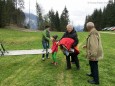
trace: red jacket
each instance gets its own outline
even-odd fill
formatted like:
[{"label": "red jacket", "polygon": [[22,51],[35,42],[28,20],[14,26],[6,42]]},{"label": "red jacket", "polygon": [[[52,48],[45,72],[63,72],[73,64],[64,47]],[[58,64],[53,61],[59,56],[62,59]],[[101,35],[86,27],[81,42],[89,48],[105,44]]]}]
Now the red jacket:
[{"label": "red jacket", "polygon": [[58,44],[55,42],[53,42],[52,49],[51,47],[52,53],[59,51],[58,50]]},{"label": "red jacket", "polygon": [[[66,47],[69,52],[70,48],[72,48],[72,46],[75,41],[71,38],[62,38],[59,43],[60,46],[63,45]],[[75,50],[79,55],[80,52],[78,48],[78,46],[77,46],[73,48],[75,49]]]},{"label": "red jacket", "polygon": [[74,42],[75,41],[71,38],[62,38],[59,43],[59,45],[64,45],[69,51],[72,46]]}]

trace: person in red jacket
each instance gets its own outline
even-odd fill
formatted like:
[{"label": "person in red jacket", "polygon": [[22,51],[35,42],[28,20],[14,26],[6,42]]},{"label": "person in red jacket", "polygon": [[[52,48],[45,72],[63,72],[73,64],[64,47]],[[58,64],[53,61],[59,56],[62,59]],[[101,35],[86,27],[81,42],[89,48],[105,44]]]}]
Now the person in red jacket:
[{"label": "person in red jacket", "polygon": [[70,51],[71,52],[74,52],[74,50],[79,54],[78,46],[76,46],[72,48],[73,43],[74,45],[74,40],[71,38],[63,38],[59,41],[59,45],[61,49],[64,54],[64,55],[69,56]]},{"label": "person in red jacket", "polygon": [[52,42],[53,42],[51,50],[52,50],[52,57],[53,61],[52,64],[57,65],[57,60],[56,59],[57,57],[56,56],[58,51],[58,47],[57,40],[55,40],[59,37],[56,35],[55,35],[51,37]]}]

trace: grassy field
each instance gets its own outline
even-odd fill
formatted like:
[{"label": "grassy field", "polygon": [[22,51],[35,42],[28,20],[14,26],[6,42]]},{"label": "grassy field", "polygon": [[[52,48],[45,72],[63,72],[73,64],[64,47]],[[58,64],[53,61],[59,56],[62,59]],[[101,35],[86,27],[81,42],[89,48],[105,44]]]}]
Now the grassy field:
[{"label": "grassy field", "polygon": [[[61,52],[60,50],[58,53],[57,58],[59,65],[55,67],[56,66],[51,65],[52,59],[47,59],[49,60],[43,61],[41,59],[41,55],[32,55],[14,56],[0,57],[0,86],[93,86],[88,83],[87,82],[88,79],[92,79],[86,76],[86,75],[89,71],[88,61],[85,58],[85,50],[81,49],[82,45],[84,45],[86,37],[87,37],[88,33],[82,32],[84,33],[78,33],[80,42],[79,44],[81,53],[79,56],[81,68],[78,72],[78,69],[77,71],[75,65],[72,65],[72,70],[67,71],[66,69],[65,71],[66,66],[66,62],[65,57]],[[4,45],[7,50],[15,50],[36,49],[40,49],[42,48],[41,41],[41,32],[25,32],[14,30],[4,29],[0,29],[0,40],[3,40]],[[100,80],[100,86],[115,86],[115,34],[111,34],[103,33],[101,34],[104,51],[104,58],[103,60],[99,62]],[[52,32],[51,35],[55,34],[59,35],[59,39],[61,37],[63,33]]]}]

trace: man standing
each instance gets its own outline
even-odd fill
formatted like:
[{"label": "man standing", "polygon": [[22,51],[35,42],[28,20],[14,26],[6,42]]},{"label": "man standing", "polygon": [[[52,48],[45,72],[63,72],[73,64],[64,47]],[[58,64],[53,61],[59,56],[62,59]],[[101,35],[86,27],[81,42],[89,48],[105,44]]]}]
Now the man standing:
[{"label": "man standing", "polygon": [[86,26],[89,33],[89,36],[88,36],[86,44],[83,48],[86,48],[87,56],[88,61],[89,59],[90,71],[91,69],[91,74],[87,74],[87,76],[93,77],[93,80],[89,80],[87,81],[91,84],[99,84],[99,79],[98,64],[98,60],[102,58],[103,58],[102,46],[101,41],[100,35],[96,29],[95,30],[95,26],[93,22],[88,22]]},{"label": "man standing", "polygon": [[[46,57],[48,60],[49,56],[48,58],[49,54],[48,49],[50,45],[49,46],[50,36],[50,27],[49,26],[45,26],[45,29],[42,33],[42,43],[43,47],[46,52]],[[42,59],[44,62],[45,58],[45,54],[42,55]]]},{"label": "man standing", "polygon": [[[77,35],[76,31],[75,31],[73,26],[69,24],[68,26],[67,24],[67,28],[66,26],[67,30],[64,34],[61,39],[64,38],[70,38],[74,40],[74,42],[71,48],[74,50],[71,54],[70,52],[69,55],[66,55],[67,66],[67,70],[71,69],[71,67],[70,56],[72,59],[72,61],[74,61],[78,71],[80,68],[78,56],[78,52],[73,48],[77,46],[79,41]],[[68,39],[68,41],[69,41],[69,40]]]}]

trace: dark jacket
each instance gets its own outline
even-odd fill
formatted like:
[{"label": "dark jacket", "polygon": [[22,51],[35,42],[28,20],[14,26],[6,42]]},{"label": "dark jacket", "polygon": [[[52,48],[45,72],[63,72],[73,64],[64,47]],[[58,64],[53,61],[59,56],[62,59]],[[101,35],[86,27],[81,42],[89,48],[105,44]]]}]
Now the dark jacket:
[{"label": "dark jacket", "polygon": [[73,28],[73,31],[69,33],[66,31],[62,37],[61,39],[64,38],[71,38],[75,41],[74,42],[72,46],[72,48],[76,47],[78,44],[79,43],[77,34],[75,30]]}]

